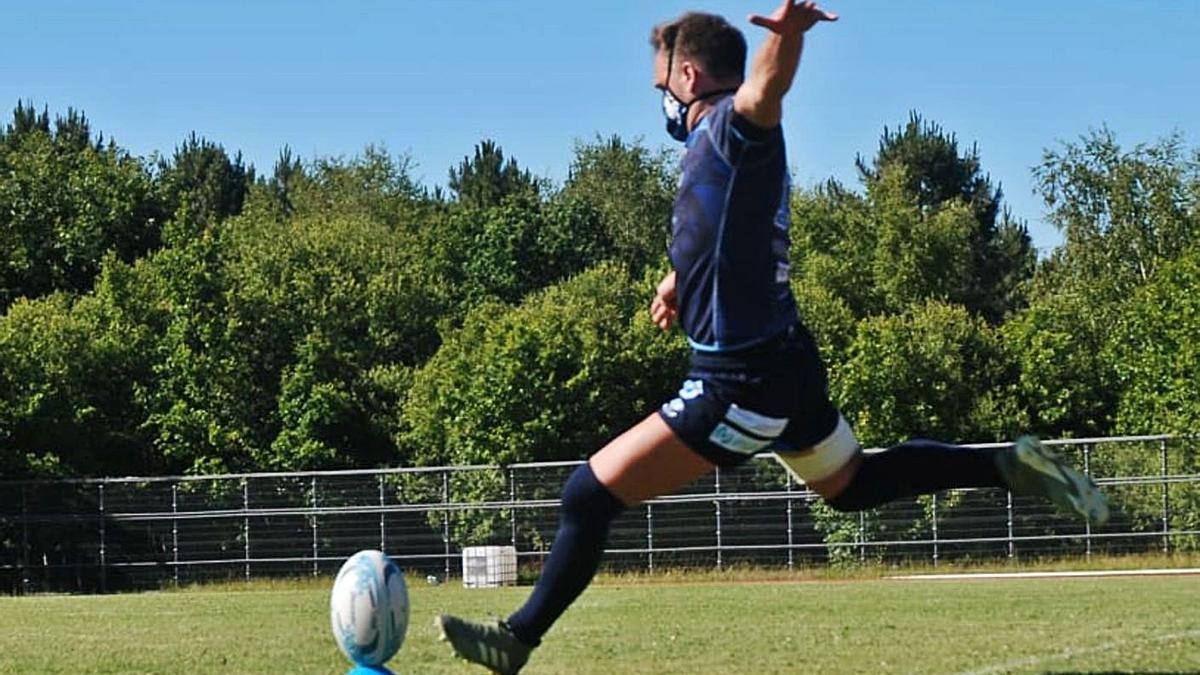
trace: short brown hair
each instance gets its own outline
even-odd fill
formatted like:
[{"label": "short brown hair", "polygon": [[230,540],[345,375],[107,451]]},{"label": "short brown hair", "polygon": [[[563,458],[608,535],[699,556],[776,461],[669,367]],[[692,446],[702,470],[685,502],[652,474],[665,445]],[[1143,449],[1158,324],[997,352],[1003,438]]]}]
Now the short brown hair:
[{"label": "short brown hair", "polygon": [[747,49],[745,39],[741,32],[720,16],[697,12],[688,12],[674,20],[657,25],[652,29],[650,43],[657,52],[664,49],[673,50],[675,58],[686,57],[700,61],[712,76],[719,78],[743,78]]}]

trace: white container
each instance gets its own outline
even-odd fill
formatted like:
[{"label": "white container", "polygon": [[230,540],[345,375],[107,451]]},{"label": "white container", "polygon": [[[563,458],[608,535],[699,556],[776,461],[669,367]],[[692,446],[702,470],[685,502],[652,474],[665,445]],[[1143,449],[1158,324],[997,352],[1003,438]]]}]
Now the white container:
[{"label": "white container", "polygon": [[464,548],[462,556],[463,566],[463,586],[469,588],[485,588],[517,584],[517,560],[515,546],[477,546]]}]

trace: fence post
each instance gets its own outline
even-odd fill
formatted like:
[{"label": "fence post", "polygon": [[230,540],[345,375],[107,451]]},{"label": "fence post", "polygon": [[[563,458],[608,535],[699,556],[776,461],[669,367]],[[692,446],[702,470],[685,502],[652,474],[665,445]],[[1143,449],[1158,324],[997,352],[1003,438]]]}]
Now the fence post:
[{"label": "fence post", "polygon": [[654,571],[653,528],[653,517],[652,504],[647,500],[646,505],[647,539],[647,554],[648,570],[651,575]]},{"label": "fence post", "polygon": [[378,484],[379,508],[380,506],[379,521],[380,551],[386,551],[385,506],[385,487],[384,474],[377,474]]},{"label": "fence post", "polygon": [[722,555],[722,520],[720,494],[721,494],[720,481],[720,468],[715,469],[715,484],[714,491],[715,497],[714,501],[715,511],[716,558],[716,565],[718,570],[722,569],[723,560]]},{"label": "fence post", "polygon": [[[1090,519],[1085,519],[1085,558],[1090,559],[1092,552],[1092,531]],[[1086,476],[1091,476],[1090,464],[1091,458],[1091,444],[1086,442],[1083,446],[1083,456],[1084,472]]]},{"label": "fence post", "polygon": [[1164,438],[1160,442],[1161,476],[1162,481],[1161,488],[1162,514],[1163,553],[1170,553],[1171,544],[1170,539],[1170,515],[1168,481],[1167,482],[1168,470],[1167,442]]},{"label": "fence post", "polygon": [[244,549],[244,578],[249,581],[251,575],[250,566],[250,547],[249,502],[248,479],[243,477],[241,481],[243,492],[243,527]]},{"label": "fence post", "polygon": [[510,538],[511,544],[515,549],[517,545],[516,490],[515,469],[509,468],[510,495],[510,518],[511,536]]},{"label": "fence post", "polygon": [[1011,559],[1015,557],[1014,526],[1013,495],[1011,491],[1007,491],[1007,541],[1008,557]]},{"label": "fence post", "polygon": [[317,511],[319,502],[317,492],[318,488],[317,477],[313,475],[311,481],[311,500],[312,514],[311,518],[312,542],[312,576],[318,576],[318,558],[319,554],[318,541],[318,518]]},{"label": "fence post", "polygon": [[171,486],[172,504],[172,576],[173,586],[178,586],[179,580],[179,559],[178,536],[178,482],[173,482]]},{"label": "fence post", "polygon": [[107,592],[106,547],[105,501],[105,486],[104,482],[100,482],[98,486],[99,538],[99,552],[100,576],[99,574],[100,590],[102,593]]},{"label": "fence post", "polygon": [[865,511],[859,511],[859,524],[858,537],[860,562],[865,562],[865,548],[866,539],[865,516]]},{"label": "fence post", "polygon": [[28,519],[28,506],[27,502],[28,498],[27,492],[28,488],[27,484],[22,483],[21,490],[21,518],[22,526],[21,587],[20,592],[24,593],[29,591],[31,584],[28,558],[29,554]]},{"label": "fence post", "polygon": [[791,496],[793,489],[793,481],[790,471],[785,471],[786,491],[790,494],[786,501],[787,533],[787,564],[789,571],[794,570],[794,524],[793,517],[794,501]]},{"label": "fence post", "polygon": [[443,529],[444,553],[444,578],[449,580],[450,572],[450,513],[449,476],[449,470],[443,471],[443,502],[445,509]]},{"label": "fence post", "polygon": [[932,562],[934,567],[938,567],[939,557],[938,526],[938,493],[932,494],[932,537],[933,543]]}]

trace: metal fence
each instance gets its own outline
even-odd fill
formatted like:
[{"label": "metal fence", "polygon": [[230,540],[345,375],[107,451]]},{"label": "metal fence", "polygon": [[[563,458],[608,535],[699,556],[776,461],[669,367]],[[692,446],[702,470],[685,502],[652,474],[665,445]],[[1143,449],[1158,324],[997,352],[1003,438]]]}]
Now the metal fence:
[{"label": "metal fence", "polygon": [[[559,489],[576,462],[534,464],[292,473],[90,479],[0,483],[0,589],[11,591],[101,591],[153,587],[208,579],[329,573],[353,552],[366,548],[383,549],[409,570],[445,577],[458,576],[463,546],[509,543],[516,548],[524,570],[536,570],[555,534]],[[1200,479],[1194,438],[1152,436],[1056,441],[1049,443],[1094,477],[1111,497],[1114,516],[1098,528],[1055,512],[1047,502],[992,489],[960,490],[898,502],[861,514],[836,514],[766,454],[735,470],[719,470],[680,491],[628,509],[613,523],[605,563],[611,569],[652,571],[668,567],[797,566],[843,561],[948,560],[1113,554],[1198,548],[1200,529]]]}]

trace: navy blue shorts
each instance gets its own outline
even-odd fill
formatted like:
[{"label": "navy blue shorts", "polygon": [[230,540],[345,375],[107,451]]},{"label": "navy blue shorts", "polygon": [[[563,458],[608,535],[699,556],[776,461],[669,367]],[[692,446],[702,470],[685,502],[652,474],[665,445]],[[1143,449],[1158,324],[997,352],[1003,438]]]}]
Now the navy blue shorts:
[{"label": "navy blue shorts", "polygon": [[781,449],[800,450],[814,446],[834,432],[841,415],[829,399],[827,374],[813,337],[803,325],[797,324],[776,339],[744,351],[729,353],[693,352],[690,369],[677,397],[664,404],[658,414],[687,446],[716,465],[729,467],[741,464],[758,452]]}]

